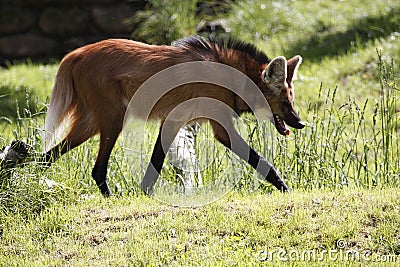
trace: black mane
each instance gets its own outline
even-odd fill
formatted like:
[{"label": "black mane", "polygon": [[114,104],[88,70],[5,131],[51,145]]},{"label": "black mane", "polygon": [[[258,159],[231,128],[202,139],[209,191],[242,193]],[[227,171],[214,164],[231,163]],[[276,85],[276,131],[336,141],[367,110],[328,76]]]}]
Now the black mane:
[{"label": "black mane", "polygon": [[230,49],[246,53],[259,63],[262,64],[269,63],[270,61],[266,54],[260,50],[254,45],[250,43],[239,40],[231,37],[227,38],[218,38],[208,37],[208,39],[198,36],[193,36],[178,40],[171,44],[175,46],[180,46],[202,51],[206,50],[207,51],[214,50],[213,48],[216,46],[223,49]]}]

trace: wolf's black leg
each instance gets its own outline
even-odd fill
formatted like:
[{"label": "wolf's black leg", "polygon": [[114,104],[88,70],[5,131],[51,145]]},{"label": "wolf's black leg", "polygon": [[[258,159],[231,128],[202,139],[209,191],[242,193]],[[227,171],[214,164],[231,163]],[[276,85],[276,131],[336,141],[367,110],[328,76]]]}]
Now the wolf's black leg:
[{"label": "wolf's black leg", "polygon": [[140,185],[140,186],[144,192],[150,195],[153,193],[153,188],[157,180],[162,169],[166,154],[174,139],[179,129],[176,125],[172,125],[161,124],[158,135],[152,154],[151,159],[149,163],[144,177]]},{"label": "wolf's black leg", "polygon": [[277,173],[275,169],[266,159],[261,156],[245,142],[230,123],[227,123],[227,125],[222,126],[218,123],[214,121],[210,121],[214,132],[215,138],[219,141],[225,146],[230,149],[241,158],[246,161],[263,176],[266,180],[272,184],[281,191],[285,192],[290,190],[288,186],[284,182]]},{"label": "wolf's black leg", "polygon": [[154,184],[155,184],[161,171],[166,154],[163,149],[161,139],[161,129],[160,131],[156,141],[152,154],[151,159],[149,163],[144,177],[140,185],[143,191],[148,194],[152,194]]},{"label": "wolf's black leg", "polygon": [[277,173],[276,169],[264,158],[261,156],[251,148],[249,146],[250,152],[249,157],[247,162],[263,176],[266,180],[272,184],[278,189],[284,192],[290,190],[289,188],[280,177]]}]

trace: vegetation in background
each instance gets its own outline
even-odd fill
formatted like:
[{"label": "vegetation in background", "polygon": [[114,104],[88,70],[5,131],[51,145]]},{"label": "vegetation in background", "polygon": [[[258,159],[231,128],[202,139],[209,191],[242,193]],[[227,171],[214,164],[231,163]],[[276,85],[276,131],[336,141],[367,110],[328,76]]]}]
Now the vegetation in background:
[{"label": "vegetation in background", "polygon": [[131,34],[134,39],[153,44],[162,44],[169,45],[174,41],[192,35],[207,35],[211,34],[224,33],[223,25],[224,23],[222,19],[229,10],[232,3],[230,0],[188,0],[184,1],[174,0],[170,1],[164,0],[149,0],[145,11],[139,12],[134,18],[138,23],[138,28]]},{"label": "vegetation in background", "polygon": [[[295,192],[286,196],[277,193],[258,195],[247,192],[271,192],[271,186],[255,180],[256,173],[246,164],[234,165],[230,170],[241,178],[235,188],[235,193],[212,205],[196,209],[175,209],[137,195],[137,178],[124,165],[124,149],[118,146],[112,155],[108,176],[113,190],[125,198],[102,199],[90,174],[98,147],[98,140],[94,138],[62,158],[46,171],[32,165],[16,170],[10,177],[0,176],[0,266],[86,265],[166,264],[173,265],[261,263],[257,258],[264,249],[274,250],[337,249],[337,240],[347,240],[347,248],[361,252],[369,250],[375,255],[395,255],[399,263],[400,236],[398,231],[400,198],[397,193],[400,181],[399,122],[399,106],[400,4],[395,1],[273,1],[249,0],[235,2],[225,17],[228,32],[241,39],[254,43],[270,56],[284,55],[288,58],[296,54],[303,55],[304,61],[299,70],[299,80],[295,81],[296,107],[309,126],[286,137],[279,136],[269,124],[257,124],[252,116],[244,116],[238,125],[244,138],[274,164]],[[29,63],[10,65],[0,70],[0,148],[16,138],[30,143],[39,154],[43,150],[40,131],[58,64],[43,65]],[[143,27],[133,34],[150,43],[168,44],[175,39],[196,33],[203,16],[197,12],[197,1],[151,1],[148,9],[142,15]],[[224,159],[227,151],[217,143],[217,158],[203,174],[205,181],[213,180],[217,174],[229,167]],[[167,166],[163,171],[165,180],[175,177],[173,169]],[[296,262],[296,266],[310,266],[310,262]],[[345,262],[358,267],[359,261]],[[278,260],[273,265],[285,265]],[[328,260],[323,265],[335,264]],[[209,134],[205,125],[205,137]],[[396,263],[384,262],[385,266]]]},{"label": "vegetation in background", "polygon": [[273,54],[282,54],[290,56],[301,53],[308,61],[322,60],[325,56],[333,57],[339,56],[363,47],[369,41],[390,36],[393,32],[397,31],[400,21],[400,4],[394,1],[389,2],[360,0],[349,3],[345,1],[313,1],[309,0],[299,1],[284,0],[278,1],[249,0],[251,1],[239,1],[233,5],[233,10],[229,19],[229,31],[235,36],[261,44],[265,49]]},{"label": "vegetation in background", "polygon": [[51,90],[57,68],[57,65],[38,65],[29,61],[22,64],[13,64],[9,63],[6,67],[2,68],[0,66],[0,121],[7,121],[15,123],[18,118],[29,116],[35,116],[39,113],[44,113],[45,111],[47,100],[51,94]]},{"label": "vegetation in background", "polygon": [[201,20],[201,16],[197,14],[197,4],[198,0],[186,0],[188,1],[174,0],[170,1],[166,0],[150,0],[148,3],[147,10],[138,13],[135,18],[140,23],[140,27],[132,35],[151,44],[169,44],[173,41],[183,37],[196,34],[199,25]]}]

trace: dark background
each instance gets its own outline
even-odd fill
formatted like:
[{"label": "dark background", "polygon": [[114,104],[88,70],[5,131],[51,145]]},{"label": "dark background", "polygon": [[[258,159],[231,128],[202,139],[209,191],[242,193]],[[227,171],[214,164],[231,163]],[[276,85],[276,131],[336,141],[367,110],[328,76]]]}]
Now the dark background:
[{"label": "dark background", "polygon": [[133,18],[136,12],[144,10],[147,1],[141,0],[2,0],[0,6],[0,62],[23,58],[58,58],[70,50],[88,43],[112,37],[120,37],[129,38],[135,27],[136,22]]}]

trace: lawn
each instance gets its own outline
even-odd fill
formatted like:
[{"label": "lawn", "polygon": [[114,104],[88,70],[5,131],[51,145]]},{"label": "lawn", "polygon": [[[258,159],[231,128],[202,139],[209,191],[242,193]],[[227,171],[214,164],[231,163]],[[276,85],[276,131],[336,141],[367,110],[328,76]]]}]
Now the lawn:
[{"label": "lawn", "polygon": [[[307,127],[286,137],[280,137],[268,123],[259,123],[251,116],[245,116],[236,122],[242,136],[258,151],[273,163],[292,190],[290,194],[281,194],[260,180],[249,166],[233,157],[221,146],[212,141],[209,126],[202,126],[196,151],[204,154],[205,143],[214,152],[210,165],[202,171],[203,180],[212,183],[228,173],[236,177],[235,181],[209,204],[194,208],[178,208],[156,199],[166,200],[161,196],[154,199],[142,195],[138,187],[149,150],[127,158],[127,151],[121,139],[112,155],[108,175],[115,197],[103,199],[90,175],[98,148],[98,139],[94,138],[62,158],[48,170],[43,170],[32,164],[17,170],[9,178],[0,180],[0,266],[224,266],[229,265],[306,266],[369,265],[396,266],[400,261],[400,195],[399,104],[400,4],[395,1],[274,1],[246,0],[231,4],[219,15],[230,35],[254,43],[271,57],[302,55],[303,60],[295,86],[296,99],[295,106],[304,120],[308,122]],[[20,139],[32,145],[38,154],[44,149],[41,131],[58,63],[41,64],[28,62],[10,63],[0,69],[0,148],[14,139]],[[155,11],[142,14],[142,19],[152,14],[142,30],[142,38],[159,43],[171,41],[163,38],[151,39],[151,29],[159,29],[159,37],[166,33],[162,26],[168,25],[170,39],[194,33],[193,25],[201,21],[202,15],[193,12],[195,1],[171,1],[187,12],[179,12],[153,4]],[[163,171],[161,182],[174,182],[174,169],[167,164]],[[167,24],[161,23],[168,17],[175,18]]]},{"label": "lawn", "polygon": [[72,204],[54,204],[39,215],[24,221],[9,222],[1,240],[3,250],[0,256],[1,266],[223,266],[258,266],[264,264],[268,266],[334,266],[340,264],[351,266],[370,265],[397,266],[400,259],[399,233],[400,207],[400,194],[396,188],[383,190],[345,189],[328,192],[327,190],[297,191],[290,194],[273,193],[268,195],[256,193],[249,195],[233,193],[214,203],[196,208],[178,208],[163,204],[147,197],[129,197],[105,199],[98,195],[82,196]]}]

